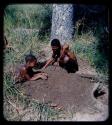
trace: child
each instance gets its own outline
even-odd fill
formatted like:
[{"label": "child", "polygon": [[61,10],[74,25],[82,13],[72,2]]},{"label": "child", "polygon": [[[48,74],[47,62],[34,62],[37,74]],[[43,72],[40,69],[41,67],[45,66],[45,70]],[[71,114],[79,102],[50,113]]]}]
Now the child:
[{"label": "child", "polygon": [[73,73],[77,71],[78,71],[78,65],[76,57],[74,53],[70,51],[69,46],[68,44],[63,44],[65,45],[61,46],[60,41],[57,39],[53,39],[51,42],[52,52],[53,50],[52,58],[48,60],[44,67],[42,68],[46,68],[49,64],[55,64],[53,63],[58,62],[61,67],[66,69],[69,74],[70,72]]},{"label": "child", "polygon": [[25,64],[20,67],[16,80],[17,78],[17,82],[23,82],[28,80],[32,80],[30,81],[35,80],[42,78],[40,79],[47,79],[48,77],[47,73],[42,72],[40,71],[34,72],[33,69],[35,66],[39,66],[38,65],[36,57],[31,54],[27,55],[25,58],[26,64]]}]

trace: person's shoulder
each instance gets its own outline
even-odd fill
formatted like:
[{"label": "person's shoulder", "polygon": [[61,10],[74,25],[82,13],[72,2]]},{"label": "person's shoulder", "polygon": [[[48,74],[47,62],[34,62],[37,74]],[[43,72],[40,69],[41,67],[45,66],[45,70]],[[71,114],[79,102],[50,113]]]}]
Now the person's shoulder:
[{"label": "person's shoulder", "polygon": [[21,64],[19,69],[21,72],[25,72],[26,70],[26,66],[23,64]]},{"label": "person's shoulder", "polygon": [[21,65],[17,65],[15,71],[15,75],[17,78],[22,74],[26,73],[26,68],[24,64],[19,64]]},{"label": "person's shoulder", "polygon": [[70,55],[74,58],[76,58],[76,55],[74,51],[70,50],[68,51],[68,55]]},{"label": "person's shoulder", "polygon": [[74,51],[69,50],[68,53],[69,54],[74,54]]},{"label": "person's shoulder", "polygon": [[68,48],[69,48],[69,44],[65,43],[61,46],[65,49]]}]

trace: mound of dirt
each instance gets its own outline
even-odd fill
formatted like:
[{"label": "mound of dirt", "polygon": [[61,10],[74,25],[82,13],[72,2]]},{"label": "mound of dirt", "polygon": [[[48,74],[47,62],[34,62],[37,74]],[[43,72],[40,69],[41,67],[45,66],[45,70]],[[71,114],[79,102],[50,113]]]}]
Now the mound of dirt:
[{"label": "mound of dirt", "polygon": [[[68,74],[65,70],[58,66],[53,65],[55,66],[50,66],[44,70],[48,75],[49,76],[48,80],[42,80],[30,81],[23,83],[20,87],[20,88],[25,94],[30,96],[30,97],[38,100],[41,102],[49,103],[53,103],[64,108],[62,109],[66,111],[72,107],[72,111],[74,112],[87,111],[95,113],[96,113],[96,111],[100,112],[105,110],[103,109],[104,110],[98,108],[97,102],[93,95],[93,93],[94,83],[90,81],[92,80],[87,78],[82,78],[78,72],[76,73],[70,73]],[[105,109],[106,111],[107,113],[107,109]],[[107,117],[106,115],[105,117]],[[103,116],[104,118],[104,115]]]}]

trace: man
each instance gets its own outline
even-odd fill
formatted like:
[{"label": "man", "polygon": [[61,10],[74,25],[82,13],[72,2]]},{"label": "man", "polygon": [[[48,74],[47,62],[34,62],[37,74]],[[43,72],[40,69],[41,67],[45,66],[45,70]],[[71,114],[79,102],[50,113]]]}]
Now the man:
[{"label": "man", "polygon": [[48,60],[43,68],[47,68],[46,67],[51,64],[53,65],[56,61],[57,62],[59,63],[59,67],[60,66],[65,69],[66,69],[68,73],[76,73],[74,72],[78,71],[78,65],[76,57],[74,53],[70,51],[69,46],[68,44],[63,44],[65,45],[61,46],[60,41],[57,39],[53,39],[51,42],[52,51],[53,51],[52,57]]}]

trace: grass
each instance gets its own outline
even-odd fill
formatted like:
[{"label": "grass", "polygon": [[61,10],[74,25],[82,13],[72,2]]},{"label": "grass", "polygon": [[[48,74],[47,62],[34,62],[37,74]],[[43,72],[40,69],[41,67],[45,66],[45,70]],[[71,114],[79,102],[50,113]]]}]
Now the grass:
[{"label": "grass", "polygon": [[[13,85],[15,81],[14,77],[15,75],[15,67],[20,64],[25,62],[24,61],[25,55],[31,52],[32,52],[37,58],[40,50],[41,52],[41,47],[43,44],[47,44],[49,40],[48,33],[43,35],[39,33],[40,28],[48,28],[48,30],[50,25],[47,21],[45,22],[44,18],[47,18],[49,21],[49,17],[51,12],[49,5],[42,6],[44,5],[32,5],[24,6],[14,5],[10,5],[6,7],[4,15],[4,35],[6,36],[8,43],[11,47],[4,50],[4,85],[3,89],[4,95],[4,117],[8,120],[14,121],[15,119],[21,121],[21,117],[24,113],[24,112],[29,110],[30,108],[31,110],[30,112],[33,117],[33,113],[36,114],[36,119],[34,120],[38,121],[51,120],[56,119],[58,112],[54,109],[51,108],[48,104],[40,103],[36,100],[31,99]],[[19,112],[19,108],[20,106],[23,112],[21,115]],[[32,11],[28,11],[31,10],[32,8]]]},{"label": "grass", "polygon": [[[9,38],[8,36],[8,40],[11,46],[13,46],[14,50],[12,49],[6,48],[4,51],[4,97],[4,116],[7,120],[12,121],[21,121],[25,120],[36,121],[57,121],[60,119],[61,119],[66,120],[69,116],[69,119],[72,119],[73,115],[72,110],[68,109],[68,112],[66,117],[65,113],[61,112],[50,107],[49,104],[41,103],[37,100],[29,98],[28,96],[23,93],[25,92],[20,91],[13,85],[14,81],[14,75],[16,65],[20,65],[20,63],[24,63],[24,58],[26,54],[28,54],[32,49],[34,55],[38,55],[42,45],[48,44],[49,39],[46,37],[48,39],[42,41],[38,39],[38,35],[31,32],[29,35],[29,30],[25,29],[25,31],[22,29],[20,29],[15,32],[12,31],[12,35],[11,33]],[[92,32],[89,32],[89,33],[81,35],[76,37],[72,47],[74,47],[71,49],[75,50],[76,54],[82,58],[87,58],[94,67],[94,61],[93,63],[92,56],[96,53],[95,48],[96,47],[92,45],[98,40],[97,38],[93,36]]]},{"label": "grass", "polygon": [[[9,44],[15,49],[11,49],[7,48],[4,50],[4,99],[4,116],[7,120],[11,121],[15,120],[16,121],[22,121],[24,116],[24,120],[43,121],[54,121],[59,120],[60,116],[62,118],[63,117],[63,113],[51,108],[48,104],[43,103],[39,103],[39,101],[37,100],[32,99],[25,95],[24,96],[24,92],[20,91],[13,85],[14,81],[14,75],[16,65],[21,65],[19,64],[24,63],[24,58],[26,54],[27,54],[32,50],[33,54],[37,56],[41,50],[41,46],[47,44],[49,40],[47,36],[46,38],[48,39],[42,41],[39,39],[37,34],[35,32],[35,35],[32,28],[32,33],[31,31],[29,35],[29,29],[22,29],[24,28],[18,30],[17,28],[16,33],[13,29],[12,32],[8,38]],[[95,46],[98,41],[98,39],[94,36],[93,36],[92,32],[88,32],[90,33],[80,35],[76,37],[73,44],[72,49],[75,50],[76,54],[82,58],[89,60],[89,61],[92,66],[96,65],[94,63],[94,57],[97,57],[99,60],[98,54],[97,56],[95,55],[97,51],[96,50],[96,46]],[[73,115],[72,110],[70,111],[68,111],[68,116],[69,116],[71,120]],[[100,77],[102,77],[101,74]],[[67,118],[66,116],[65,120]]]},{"label": "grass", "polygon": [[[3,88],[4,96],[4,116],[6,119],[7,120],[11,121],[15,120],[15,117],[17,118],[16,120],[19,121],[17,120],[21,121],[23,119],[21,118],[20,120],[20,116],[24,116],[23,114],[30,109],[30,114],[28,113],[26,114],[31,115],[36,114],[36,119],[34,119],[32,120],[45,121],[52,120],[57,118],[58,117],[58,113],[59,113],[57,110],[53,109],[48,105],[50,104],[41,103],[37,100],[30,98],[21,91],[20,92],[18,88],[13,85],[13,77],[12,75],[8,73],[4,73],[4,90]],[[20,113],[21,112],[23,113]]]},{"label": "grass", "polygon": [[108,76],[108,60],[103,53],[100,52],[98,47],[99,45],[99,39],[98,37],[94,35],[92,31],[87,32],[89,33],[84,33],[81,35],[76,34],[76,37],[74,39],[72,48],[78,56],[85,59],[89,61],[90,65],[95,68],[97,72]]},{"label": "grass", "polygon": [[[15,82],[14,79],[15,73],[15,69],[16,65],[20,65],[20,63],[24,63],[24,58],[26,54],[30,52],[30,50],[33,50],[33,54],[37,56],[38,55],[40,50],[40,46],[43,45],[43,42],[45,41],[40,42],[37,38],[38,37],[30,37],[33,39],[28,39],[28,37],[30,36],[26,35],[26,40],[24,37],[23,39],[21,34],[21,40],[17,40],[20,38],[15,36],[17,35],[13,33],[13,36],[10,36],[10,43],[14,48],[16,50],[11,50],[7,48],[6,49],[4,52],[4,94],[5,102],[4,109],[5,118],[8,120],[15,120],[10,117],[13,117],[16,113],[16,118],[19,118],[19,116],[16,110],[17,110],[16,106],[12,106],[19,103],[23,105],[23,107],[25,107],[27,106],[27,102],[29,102],[29,107],[27,107],[27,111],[30,107],[34,112],[38,112],[37,117],[38,119],[36,120],[44,121],[49,120],[55,119],[55,117],[57,117],[58,112],[50,107],[46,104],[42,103],[39,103],[38,100],[29,99],[27,96],[24,96],[24,93],[19,91],[16,87],[14,87],[13,83]],[[6,106],[10,105],[8,110],[7,110]],[[47,39],[46,41],[44,44],[46,44],[47,43]],[[24,41],[24,42],[22,45],[22,41]],[[15,102],[11,101],[14,100],[15,100]],[[19,35],[19,31],[17,34]],[[22,120],[20,119],[19,119],[17,120]],[[20,42],[17,42],[18,41]],[[33,116],[33,113],[32,114]]]}]

